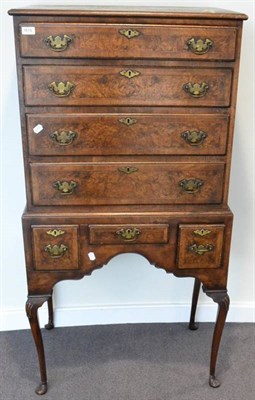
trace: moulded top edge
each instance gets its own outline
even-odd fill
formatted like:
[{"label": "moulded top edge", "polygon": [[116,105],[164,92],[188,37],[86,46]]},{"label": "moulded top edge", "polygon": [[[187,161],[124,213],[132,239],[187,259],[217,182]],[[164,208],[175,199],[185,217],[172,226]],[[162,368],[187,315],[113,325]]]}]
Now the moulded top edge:
[{"label": "moulded top edge", "polygon": [[8,11],[8,15],[47,16],[108,16],[133,17],[131,16],[140,17],[160,17],[187,18],[220,19],[245,20],[249,17],[245,14],[223,9],[209,7],[205,8],[199,7],[113,7],[79,6],[47,6],[47,8],[41,6],[37,6],[34,8],[26,8],[12,9]]}]

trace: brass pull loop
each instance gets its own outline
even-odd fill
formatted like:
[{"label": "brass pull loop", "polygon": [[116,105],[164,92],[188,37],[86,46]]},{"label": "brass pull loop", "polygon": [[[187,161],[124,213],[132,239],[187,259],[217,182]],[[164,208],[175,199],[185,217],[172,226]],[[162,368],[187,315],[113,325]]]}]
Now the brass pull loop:
[{"label": "brass pull loop", "polygon": [[183,90],[190,95],[195,98],[199,98],[205,96],[209,89],[209,85],[208,84],[204,82],[200,83],[193,83],[189,82],[183,85]]},{"label": "brass pull loop", "polygon": [[77,187],[77,183],[73,181],[68,182],[66,181],[60,182],[62,181],[57,181],[53,183],[53,188],[54,188],[61,192],[61,195],[69,195],[73,194],[74,189]]},{"label": "brass pull loop", "polygon": [[213,47],[213,43],[210,39],[206,38],[205,40],[192,38],[186,41],[186,43],[189,50],[198,55],[202,55],[206,53]]},{"label": "brass pull loop", "polygon": [[194,146],[198,146],[202,144],[206,138],[208,134],[202,131],[194,131],[196,130],[191,131],[187,130],[181,134],[181,136],[189,145]]},{"label": "brass pull loop", "polygon": [[119,122],[127,126],[130,126],[137,123],[137,120],[133,118],[129,117],[127,117],[125,118],[119,119]]},{"label": "brass pull loop", "polygon": [[199,255],[204,255],[204,254],[213,250],[213,245],[209,244],[203,245],[192,244],[194,245],[190,245],[188,249],[189,249],[189,251],[193,252]]},{"label": "brass pull loop", "polygon": [[125,241],[135,241],[141,233],[141,231],[137,228],[123,228],[117,231],[116,230],[116,235],[121,239]]},{"label": "brass pull loop", "polygon": [[136,30],[134,30],[130,28],[128,29],[124,29],[119,31],[119,33],[129,39],[131,39],[135,37],[138,37],[140,34],[140,32]]},{"label": "brass pull loop", "polygon": [[131,167],[127,166],[129,167],[119,167],[118,170],[119,171],[123,173],[128,174],[128,175],[138,171],[139,169],[135,167]]},{"label": "brass pull loop", "polygon": [[53,245],[50,244],[46,245],[45,250],[48,254],[51,258],[59,258],[63,256],[66,252],[67,250],[68,252],[68,248],[66,245],[62,244],[58,245]]},{"label": "brass pull loop", "polygon": [[120,75],[121,75],[129,79],[131,79],[135,77],[140,75],[140,72],[129,69],[130,70],[124,70],[120,71]]},{"label": "brass pull loop", "polygon": [[180,181],[179,180],[179,185],[186,193],[193,194],[199,191],[200,187],[205,183],[203,181],[199,179],[192,178],[190,179],[184,179]]},{"label": "brass pull loop", "polygon": [[63,34],[65,35],[61,35],[53,36],[51,35],[45,38],[44,41],[46,45],[50,47],[50,49],[56,52],[60,52],[66,50],[68,46],[72,41],[73,39],[67,35]]},{"label": "brass pull loop", "polygon": [[64,131],[56,131],[52,133],[49,134],[49,137],[54,141],[61,146],[67,146],[71,144],[72,144],[73,140],[77,137],[77,133],[72,131],[68,131],[62,130]]},{"label": "brass pull loop", "polygon": [[48,85],[48,89],[55,95],[59,97],[65,97],[70,95],[71,91],[75,88],[75,84],[72,83],[68,81],[66,83],[62,82],[56,82],[54,81]]}]

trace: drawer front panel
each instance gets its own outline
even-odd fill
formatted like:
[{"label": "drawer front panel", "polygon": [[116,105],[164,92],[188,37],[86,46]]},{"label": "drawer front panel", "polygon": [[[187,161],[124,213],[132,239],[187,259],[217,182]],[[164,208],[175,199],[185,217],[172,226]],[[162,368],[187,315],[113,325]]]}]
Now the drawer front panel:
[{"label": "drawer front panel", "polygon": [[228,128],[228,115],[205,115],[201,114],[189,115],[162,115],[156,114],[152,115],[122,114],[103,115],[97,114],[93,115],[79,114],[58,114],[54,115],[30,114],[27,119],[30,155],[96,155],[159,154],[181,154],[193,155],[206,154],[210,155],[225,154]]},{"label": "drawer front panel", "polygon": [[95,66],[91,67],[75,66],[24,66],[25,94],[25,105],[58,105],[63,106],[74,105],[124,105],[128,106],[132,105],[199,106],[229,106],[232,74],[230,69],[161,68],[131,67],[115,67],[107,66],[101,67]]},{"label": "drawer front panel", "polygon": [[178,268],[183,269],[195,269],[200,268],[204,269],[209,268],[219,268],[221,264],[223,249],[224,233],[225,225],[180,225],[179,228],[178,257]]},{"label": "drawer front panel", "polygon": [[221,204],[224,178],[224,163],[158,163],[105,163],[75,163],[71,164],[35,163],[31,164],[31,172],[33,199],[33,205],[95,205],[148,204]]},{"label": "drawer front panel", "polygon": [[78,226],[74,225],[67,225],[69,226],[61,225],[56,226],[48,225],[42,226],[32,226],[33,247],[34,253],[34,265],[36,270],[74,270],[79,268],[78,255]]},{"label": "drawer front panel", "polygon": [[[236,30],[235,28],[181,26],[125,25],[113,24],[109,25],[99,24],[68,24],[36,23],[32,25],[35,29],[35,35],[20,35],[21,56],[26,57],[71,58],[126,58],[177,59],[208,60],[233,60],[235,56]],[[29,24],[20,24],[20,31],[25,28]]]},{"label": "drawer front panel", "polygon": [[137,243],[150,244],[156,243],[161,244],[168,242],[168,225],[164,224],[157,224],[152,225],[144,224],[137,225],[89,225],[89,244],[117,244],[115,245],[123,244],[133,244]]}]

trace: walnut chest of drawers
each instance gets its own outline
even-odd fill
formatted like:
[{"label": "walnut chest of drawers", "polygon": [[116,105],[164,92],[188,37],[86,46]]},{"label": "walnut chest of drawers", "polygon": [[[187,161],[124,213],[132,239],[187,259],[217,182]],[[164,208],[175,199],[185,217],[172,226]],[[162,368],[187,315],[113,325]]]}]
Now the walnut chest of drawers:
[{"label": "walnut chest of drawers", "polygon": [[41,381],[36,393],[43,394],[48,389],[43,344],[37,316],[38,308],[47,300],[49,312],[48,330],[53,327],[52,289],[60,280],[81,278],[107,263],[115,255],[129,252],[141,254],[158,267],[179,277],[195,277],[189,328],[195,329],[195,312],[201,283],[206,294],[219,304],[212,345],[209,382],[212,387],[219,387],[219,382],[215,376],[216,359],[229,304],[227,281],[232,221],[232,214],[227,204],[242,28],[242,23],[246,15],[223,10],[148,8],[72,8],[47,8],[10,10],[14,20],[24,158],[27,195],[27,207],[23,217],[24,238],[28,286],[26,309],[38,353]]}]

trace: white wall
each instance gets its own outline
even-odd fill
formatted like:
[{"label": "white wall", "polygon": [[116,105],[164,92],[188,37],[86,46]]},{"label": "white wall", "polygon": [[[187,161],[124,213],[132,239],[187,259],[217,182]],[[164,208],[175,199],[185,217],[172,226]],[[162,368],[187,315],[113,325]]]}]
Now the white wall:
[{"label": "white wall", "polygon": [[[187,321],[192,290],[193,279],[178,279],[152,266],[141,256],[131,254],[118,256],[105,267],[80,281],[67,281],[58,284],[55,289],[56,326],[129,322],[168,322]],[[254,321],[254,202],[254,75],[254,10],[253,1],[165,1],[161,0],[109,1],[91,1],[76,1],[75,4],[120,5],[137,5],[210,6],[233,9],[248,14],[249,20],[244,25],[242,56],[239,85],[234,148],[229,203],[235,215],[228,289],[232,300],[228,321]],[[21,141],[13,38],[12,19],[7,13],[7,9],[33,5],[34,1],[1,1],[2,57],[1,89],[2,113],[1,137],[2,145],[2,178],[1,197],[2,201],[1,260],[1,330],[28,328],[28,324],[24,312],[24,304],[26,297],[26,283],[22,236],[20,219],[25,203],[24,180],[21,147]],[[197,317],[201,321],[214,320],[216,306],[202,293]],[[72,4],[72,1],[42,1],[35,2],[46,5],[55,4]],[[42,322],[45,322],[46,315],[44,307],[43,315]]]}]

